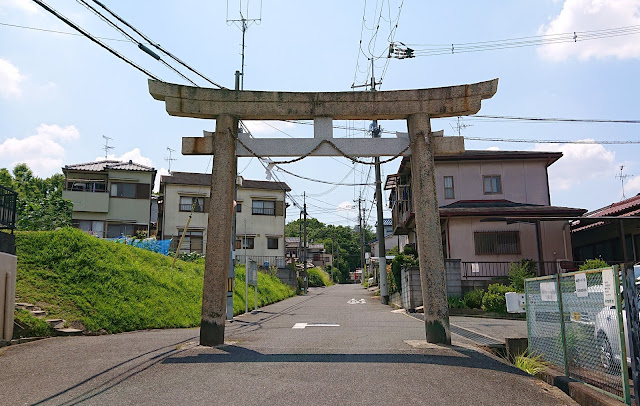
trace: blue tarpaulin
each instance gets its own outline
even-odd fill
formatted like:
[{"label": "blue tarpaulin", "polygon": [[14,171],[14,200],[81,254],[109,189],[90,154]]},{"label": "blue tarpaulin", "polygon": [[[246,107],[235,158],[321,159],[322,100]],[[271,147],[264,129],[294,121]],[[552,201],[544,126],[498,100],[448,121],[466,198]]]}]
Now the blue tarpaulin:
[{"label": "blue tarpaulin", "polygon": [[107,240],[130,245],[140,248],[159,253],[165,255],[169,255],[169,250],[171,239],[165,240],[157,240],[152,238],[146,239],[136,239],[128,237],[120,236],[122,237],[109,239]]}]

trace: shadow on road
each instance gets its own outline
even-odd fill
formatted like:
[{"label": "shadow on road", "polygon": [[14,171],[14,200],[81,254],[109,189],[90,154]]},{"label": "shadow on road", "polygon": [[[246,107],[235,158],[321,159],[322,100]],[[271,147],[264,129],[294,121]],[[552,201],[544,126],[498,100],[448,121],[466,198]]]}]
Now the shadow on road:
[{"label": "shadow on road", "polygon": [[452,351],[451,355],[415,353],[358,353],[352,354],[344,353],[340,354],[330,353],[312,354],[298,353],[266,354],[239,346],[232,345],[212,350],[218,353],[201,353],[196,355],[182,356],[169,356],[162,361],[163,364],[231,363],[339,363],[422,364],[484,369],[529,376],[513,366],[506,365],[476,351],[452,347],[444,347],[442,349]]}]

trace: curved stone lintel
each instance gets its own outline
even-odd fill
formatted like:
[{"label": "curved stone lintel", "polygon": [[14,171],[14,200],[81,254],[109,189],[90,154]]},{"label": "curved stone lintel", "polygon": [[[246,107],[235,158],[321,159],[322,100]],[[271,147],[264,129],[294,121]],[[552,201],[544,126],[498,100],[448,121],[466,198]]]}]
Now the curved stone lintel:
[{"label": "curved stone lintel", "polygon": [[413,114],[425,113],[434,118],[469,115],[477,113],[481,106],[481,101],[492,97],[497,92],[498,78],[492,80],[473,84],[436,88],[371,92],[280,92],[258,91],[239,91],[192,87],[149,80],[149,92],[156,100],[165,101],[166,109],[169,114],[175,116],[215,119],[218,115],[227,114],[242,120],[271,120],[312,119],[316,117],[332,117],[337,120],[404,119]]}]

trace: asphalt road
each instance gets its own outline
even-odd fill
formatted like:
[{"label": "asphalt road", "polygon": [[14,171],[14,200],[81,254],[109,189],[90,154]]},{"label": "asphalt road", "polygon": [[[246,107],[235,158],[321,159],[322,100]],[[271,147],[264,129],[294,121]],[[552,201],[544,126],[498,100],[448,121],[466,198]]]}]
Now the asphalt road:
[{"label": "asphalt road", "polygon": [[562,392],[472,347],[456,345],[450,347],[429,345],[424,341],[424,323],[401,313],[394,313],[357,284],[312,290],[307,296],[296,297],[264,308],[257,313],[242,316],[226,326],[227,345],[218,349],[198,346],[198,329],[155,330],[94,337],[52,338],[4,348],[0,353],[0,404],[12,405],[27,404],[47,405],[104,404],[283,405],[553,405],[576,404]]}]

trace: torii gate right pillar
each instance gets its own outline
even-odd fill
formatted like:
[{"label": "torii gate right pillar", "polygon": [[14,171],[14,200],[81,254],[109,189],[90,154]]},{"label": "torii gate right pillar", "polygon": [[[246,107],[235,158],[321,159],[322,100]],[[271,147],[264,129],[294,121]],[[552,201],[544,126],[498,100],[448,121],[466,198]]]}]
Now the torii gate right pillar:
[{"label": "torii gate right pillar", "polygon": [[446,276],[443,256],[439,214],[437,201],[435,179],[434,148],[434,142],[430,124],[429,114],[419,113],[408,116],[407,122],[411,146],[412,202],[415,214],[416,236],[416,245],[418,253],[426,335],[427,342],[432,343],[451,344],[448,304],[446,294]]}]

